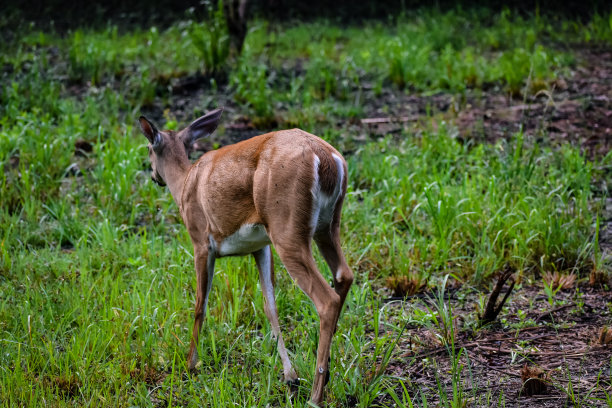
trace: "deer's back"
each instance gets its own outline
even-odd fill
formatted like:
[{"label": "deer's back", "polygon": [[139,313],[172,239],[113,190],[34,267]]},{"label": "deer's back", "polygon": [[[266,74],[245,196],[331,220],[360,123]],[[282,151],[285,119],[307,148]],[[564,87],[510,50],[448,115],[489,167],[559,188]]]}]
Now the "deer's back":
[{"label": "deer's back", "polygon": [[[207,218],[209,232],[219,244],[231,236],[245,240],[261,238],[261,227],[269,232],[272,223],[293,223],[304,226],[304,234],[309,235],[308,228],[316,227],[321,215],[323,221],[329,221],[339,194],[344,194],[345,163],[340,154],[330,145],[318,137],[298,129],[291,129],[264,134],[208,153],[195,163],[191,173],[196,173],[186,181],[186,189],[191,189],[192,201],[196,200],[201,211],[196,211]],[[260,240],[263,247],[270,241]]]}]

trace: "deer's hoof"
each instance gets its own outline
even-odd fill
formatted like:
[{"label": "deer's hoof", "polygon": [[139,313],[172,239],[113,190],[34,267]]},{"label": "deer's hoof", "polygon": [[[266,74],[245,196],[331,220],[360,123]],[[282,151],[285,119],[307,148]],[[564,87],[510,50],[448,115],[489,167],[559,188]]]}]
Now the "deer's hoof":
[{"label": "deer's hoof", "polygon": [[300,379],[298,378],[293,378],[295,379],[290,379],[285,381],[285,383],[289,388],[292,392],[294,392],[298,391],[300,383]]},{"label": "deer's hoof", "polygon": [[188,371],[192,373],[198,372],[201,366],[202,366],[202,362],[197,359],[197,357],[193,358],[189,358]]}]

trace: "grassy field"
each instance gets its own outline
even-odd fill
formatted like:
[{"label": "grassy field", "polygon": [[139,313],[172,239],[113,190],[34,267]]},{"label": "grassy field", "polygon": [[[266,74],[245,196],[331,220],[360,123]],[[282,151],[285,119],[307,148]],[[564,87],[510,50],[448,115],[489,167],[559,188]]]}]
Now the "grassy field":
[{"label": "grassy field", "polygon": [[[609,279],[610,263],[600,247],[599,233],[610,182],[611,154],[589,156],[577,143],[546,143],[546,127],[537,138],[520,131],[486,142],[465,140],[455,122],[433,112],[424,112],[422,125],[379,137],[364,137],[358,122],[369,112],[386,112],[391,108],[385,94],[451,95],[460,102],[493,90],[519,102],[531,100],[541,93],[554,93],[559,80],[569,77],[579,62],[577,48],[612,46],[612,13],[596,14],[587,23],[540,15],[520,16],[512,11],[458,10],[446,12],[423,9],[384,21],[342,26],[329,21],[287,24],[253,20],[243,53],[236,61],[226,57],[222,24],[202,23],[188,16],[168,28],[131,28],[109,24],[106,28],[58,33],[0,18],[5,39],[0,46],[0,401],[7,406],[304,406],[309,393],[318,336],[316,310],[277,263],[277,298],[285,340],[303,385],[296,395],[279,381],[282,368],[265,314],[255,265],[251,257],[219,260],[200,347],[201,369],[193,375],[187,371],[185,357],[190,338],[195,282],[191,244],[169,192],[150,182],[145,138],[140,135],[135,121],[141,112],[150,112],[168,128],[177,128],[205,111],[222,104],[228,107],[227,123],[246,119],[257,130],[297,126],[322,136],[345,152],[350,171],[349,192],[343,214],[343,247],[356,276],[332,347],[332,375],[326,398],[329,406],[514,406],[515,397],[474,383],[456,340],[460,333],[479,333],[478,315],[499,271],[513,269],[519,289],[533,285],[553,309],[565,305],[560,287],[542,278],[549,273],[575,277],[577,284],[568,289],[578,296],[592,275]],[[409,375],[391,374],[386,368],[404,358],[401,345],[413,326],[428,328],[449,353],[451,368],[436,371],[434,387],[411,386]],[[600,379],[589,394],[576,394],[577,380],[557,387],[575,406],[612,406],[611,361],[595,373]],[[443,290],[452,286],[461,295],[476,298],[471,314],[455,314]],[[385,301],[394,292],[412,296],[410,313],[391,312]],[[174,90],[193,77],[198,81],[194,95],[176,98]],[[501,314],[502,327],[510,328],[507,308]],[[606,304],[605,324],[610,324],[611,303]],[[328,279],[329,271],[317,254],[317,262]],[[413,338],[425,350],[426,340]]]}]

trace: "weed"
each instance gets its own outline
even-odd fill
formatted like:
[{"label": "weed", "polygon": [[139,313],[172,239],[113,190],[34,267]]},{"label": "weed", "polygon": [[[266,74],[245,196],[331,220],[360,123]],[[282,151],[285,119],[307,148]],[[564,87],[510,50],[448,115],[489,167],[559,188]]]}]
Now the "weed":
[{"label": "weed", "polygon": [[110,44],[116,43],[118,35],[117,27],[109,27],[102,35],[85,32],[81,30],[76,30],[70,39],[69,50],[70,74],[71,79],[75,80],[84,79],[88,80],[94,85],[99,85],[106,73],[113,74],[119,71],[121,62],[117,53],[117,48]]},{"label": "weed", "polygon": [[544,293],[546,294],[548,302],[551,307],[554,305],[555,301],[555,297],[558,292],[563,288],[563,283],[559,283],[557,284],[556,285],[554,281],[548,281],[544,278],[543,281]]},{"label": "weed", "polygon": [[544,273],[542,278],[546,283],[548,287],[559,287],[564,290],[570,289],[574,287],[575,282],[576,278],[576,275],[572,273],[565,275],[563,275],[555,271],[554,273],[548,271]]},{"label": "weed", "polygon": [[259,127],[269,127],[274,118],[274,109],[272,95],[272,90],[268,82],[268,76],[266,67],[262,64],[252,65],[245,61],[240,63],[230,79],[230,84],[234,89],[234,98],[240,103],[244,104],[253,111],[257,118]]},{"label": "weed", "polygon": [[413,295],[421,291],[424,287],[427,284],[418,278],[420,277],[398,276],[391,276],[386,279],[386,286],[393,291],[393,297],[404,297]]},{"label": "weed", "polygon": [[447,281],[449,276],[445,275],[432,302],[436,317],[433,321],[437,323],[438,328],[441,332],[442,340],[450,359],[451,365],[450,369],[451,379],[451,386],[450,395],[439,376],[439,372],[436,367],[436,382],[441,405],[446,407],[461,408],[468,406],[468,398],[465,392],[463,381],[465,367],[461,360],[466,359],[468,369],[470,364],[468,356],[462,348],[457,349],[456,344],[456,330],[457,330],[452,308],[446,300],[444,295]]},{"label": "weed", "polygon": [[230,49],[230,45],[225,16],[224,17],[223,1],[219,0],[216,5],[211,1],[205,3],[208,17],[207,21],[201,24],[197,24],[192,22],[188,30],[189,36],[198,54],[201,58],[203,63],[204,72],[215,75],[219,75],[225,71]]},{"label": "weed", "polygon": [[[435,133],[425,133],[418,142],[408,139],[396,147],[389,139],[362,148],[349,162],[353,186],[350,192],[359,192],[360,203],[347,205],[360,217],[347,220],[350,230],[354,230],[358,246],[368,248],[368,237],[375,234],[385,237],[379,248],[375,243],[369,246],[368,257],[383,271],[391,275],[406,275],[406,270],[418,270],[427,275],[451,269],[457,276],[479,282],[504,266],[503,261],[512,269],[544,272],[548,267],[547,259],[556,259],[561,270],[572,270],[578,259],[589,262],[586,256],[593,249],[589,242],[590,219],[584,215],[589,212],[590,181],[582,175],[589,167],[576,168],[577,178],[561,173],[558,162],[537,146],[528,150],[523,149],[521,134],[501,152],[493,148],[480,147],[472,150],[457,144],[451,129],[441,129]],[[553,219],[547,214],[560,206],[568,210],[566,217],[561,210]],[[577,157],[569,154],[563,166],[572,166]],[[576,230],[583,230],[582,238],[577,239]],[[376,160],[382,151],[385,155],[384,161]],[[582,180],[571,188],[565,187],[569,183]],[[372,220],[370,224],[364,224],[363,219]],[[375,225],[374,231],[365,225]],[[558,234],[549,233],[554,227]],[[473,254],[468,260],[464,254]],[[486,156],[486,166],[481,166]]]}]

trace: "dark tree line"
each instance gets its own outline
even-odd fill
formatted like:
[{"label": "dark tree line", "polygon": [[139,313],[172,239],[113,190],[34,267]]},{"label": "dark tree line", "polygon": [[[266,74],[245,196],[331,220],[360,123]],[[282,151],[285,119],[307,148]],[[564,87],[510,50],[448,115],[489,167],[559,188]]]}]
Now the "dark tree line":
[{"label": "dark tree line", "polygon": [[[454,1],[442,0],[427,2],[412,0],[372,0],[368,1],[338,0],[331,2],[327,0],[223,0],[230,34],[237,39],[244,38],[246,31],[245,21],[251,16],[257,15],[269,19],[276,19],[283,21],[289,19],[310,19],[322,17],[345,22],[375,18],[386,18],[421,7],[436,7],[443,11],[447,9],[456,8],[486,7],[494,10],[506,7],[525,13],[533,13],[537,9],[542,13],[552,13],[587,18],[595,12],[606,12],[610,10],[609,1],[597,0],[586,1],[574,0],[513,0],[502,2],[485,2],[473,0]],[[34,22],[43,28],[49,25],[60,31],[76,27],[107,25],[109,21],[122,26],[136,25],[141,26],[155,25],[164,27],[176,20],[185,19],[185,10],[192,9],[201,15],[207,3],[215,3],[215,0],[135,0],[127,2],[123,0],[116,0],[77,2],[70,0],[3,0],[1,8],[5,16],[5,20],[16,20]],[[233,45],[239,50],[242,45],[238,42]]]}]

